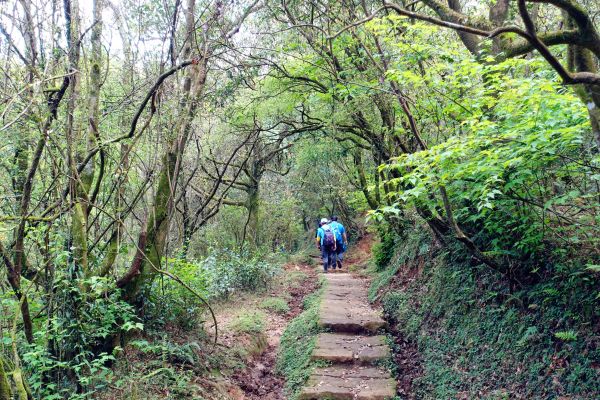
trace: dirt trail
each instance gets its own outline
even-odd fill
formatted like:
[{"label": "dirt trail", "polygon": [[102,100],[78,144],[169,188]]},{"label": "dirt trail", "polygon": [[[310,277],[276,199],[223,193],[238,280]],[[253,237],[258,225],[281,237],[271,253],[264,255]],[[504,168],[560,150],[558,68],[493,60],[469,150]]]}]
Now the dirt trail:
[{"label": "dirt trail", "polygon": [[[286,400],[287,398],[284,393],[285,379],[275,372],[280,338],[285,328],[290,321],[303,311],[303,299],[316,290],[318,283],[318,273],[313,266],[303,264],[299,265],[285,265],[285,273],[302,272],[308,276],[300,285],[288,287],[286,294],[291,299],[287,302],[291,310],[284,315],[269,314],[266,328],[267,340],[266,349],[259,355],[248,361],[246,367],[232,376],[232,380],[243,392],[233,397],[239,400],[243,399],[258,400]],[[282,295],[276,291],[271,293],[272,297]]]}]

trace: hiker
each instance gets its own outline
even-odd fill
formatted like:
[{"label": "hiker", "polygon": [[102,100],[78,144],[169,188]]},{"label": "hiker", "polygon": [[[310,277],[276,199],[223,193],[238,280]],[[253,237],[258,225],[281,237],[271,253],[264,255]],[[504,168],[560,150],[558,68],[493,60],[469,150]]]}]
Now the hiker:
[{"label": "hiker", "polygon": [[342,268],[343,254],[347,249],[348,242],[345,228],[342,224],[338,222],[338,216],[332,216],[329,225],[333,230],[336,237],[337,246],[336,250],[335,259],[335,263],[340,270]]},{"label": "hiker", "polygon": [[328,224],[329,222],[326,218],[322,218],[320,222],[316,237],[317,247],[321,252],[323,263],[324,273],[328,272],[329,267],[336,268],[336,255],[337,245],[336,236],[332,229]]}]

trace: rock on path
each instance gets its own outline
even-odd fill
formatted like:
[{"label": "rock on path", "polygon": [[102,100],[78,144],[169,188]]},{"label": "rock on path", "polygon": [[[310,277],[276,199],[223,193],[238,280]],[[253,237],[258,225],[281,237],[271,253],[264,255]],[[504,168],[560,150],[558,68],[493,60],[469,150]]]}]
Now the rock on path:
[{"label": "rock on path", "polygon": [[313,372],[298,398],[302,400],[344,400],[348,399],[373,400],[385,400],[395,396],[396,383],[387,370],[377,365],[381,361],[390,357],[390,350],[383,336],[375,335],[378,331],[386,327],[386,323],[377,312],[370,307],[364,282],[347,274],[327,274],[327,284],[320,309],[319,324],[331,333],[323,333],[318,336],[316,345],[312,355],[313,360],[329,361],[330,367],[318,368]]}]

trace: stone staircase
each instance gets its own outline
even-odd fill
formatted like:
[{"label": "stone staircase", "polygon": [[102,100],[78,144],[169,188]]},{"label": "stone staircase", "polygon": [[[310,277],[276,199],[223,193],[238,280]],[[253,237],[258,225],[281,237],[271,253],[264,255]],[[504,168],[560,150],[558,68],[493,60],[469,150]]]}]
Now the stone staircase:
[{"label": "stone staircase", "polygon": [[329,332],[319,334],[312,356],[313,360],[329,361],[330,366],[316,369],[299,395],[300,400],[344,400],[349,399],[372,400],[381,400],[390,399],[395,396],[396,383],[388,371],[377,365],[382,361],[390,357],[390,350],[385,341],[385,337],[376,333],[386,327],[386,323],[377,312],[370,307],[367,297],[367,291],[363,281],[344,273],[342,274],[326,274],[327,283],[320,310],[319,324]]}]

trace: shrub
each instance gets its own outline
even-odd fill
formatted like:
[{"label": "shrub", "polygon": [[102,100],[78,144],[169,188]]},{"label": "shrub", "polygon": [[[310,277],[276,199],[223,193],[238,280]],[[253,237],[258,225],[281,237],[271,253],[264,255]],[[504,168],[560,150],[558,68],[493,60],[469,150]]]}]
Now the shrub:
[{"label": "shrub", "polygon": [[[518,263],[522,271],[511,270],[525,275],[532,270],[537,273],[541,266],[557,259],[579,259],[586,264],[599,256],[593,240],[599,235],[597,188],[599,157],[592,152],[586,151],[586,143],[590,130],[587,110],[573,92],[565,91],[561,83],[545,76],[546,71],[536,61],[508,60],[493,66],[463,64],[465,69],[454,76],[486,76],[502,87],[501,91],[491,90],[482,97],[492,96],[479,104],[479,111],[462,117],[461,128],[463,132],[423,151],[400,156],[386,168],[400,174],[388,183],[398,188],[393,193],[398,202],[379,211],[393,216],[413,205],[430,210],[434,214],[444,206],[440,197],[432,195],[444,188],[457,221],[465,232],[473,232],[472,237],[486,254],[505,264]],[[518,78],[505,72],[525,68],[535,70],[540,79],[531,80],[529,76]]]},{"label": "shrub", "polygon": [[386,267],[390,262],[394,254],[395,242],[395,237],[393,233],[386,227],[382,225],[379,230],[380,241],[373,246],[372,251],[375,262],[376,267],[379,272]]},{"label": "shrub", "polygon": [[[277,265],[266,262],[258,255],[251,256],[247,253],[241,254],[228,250],[214,251],[208,257],[200,261],[189,261],[181,259],[167,259],[169,271],[183,280],[189,286],[207,300],[225,298],[237,291],[250,290],[256,291],[265,289],[280,270]],[[154,282],[153,288],[147,301],[146,324],[155,330],[169,322],[187,330],[195,329],[205,309],[204,305],[187,289],[171,279],[162,277]]]},{"label": "shrub", "polygon": [[251,257],[242,255],[232,251],[227,250],[223,250],[219,252],[214,252],[204,260],[203,266],[208,276],[208,291],[211,297],[226,297],[237,290],[257,290],[266,288],[271,281],[279,272],[279,268],[273,264],[264,261],[258,256]]},{"label": "shrub", "polygon": [[[146,325],[151,328],[157,328],[171,322],[186,330],[191,330],[197,327],[197,321],[205,309],[193,293],[178,283],[167,277],[162,277],[154,281],[152,290],[146,304],[148,310],[146,317]],[[199,294],[206,297],[210,297],[209,280],[209,275],[201,263],[193,262],[175,258],[168,260],[168,270],[178,277]]]}]

